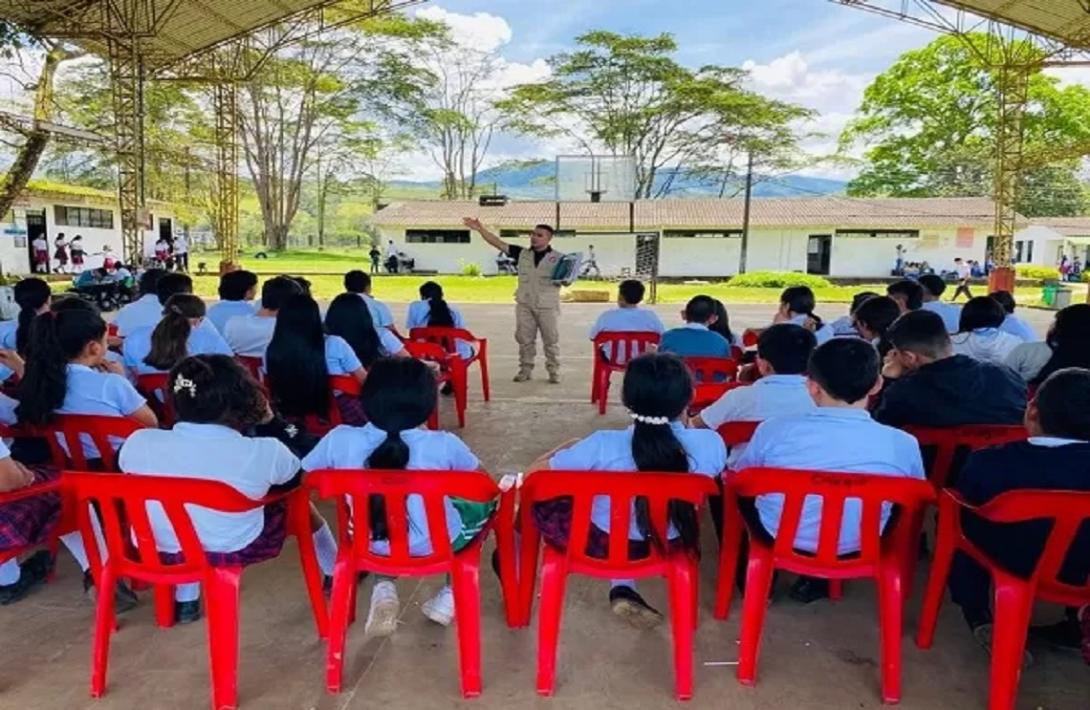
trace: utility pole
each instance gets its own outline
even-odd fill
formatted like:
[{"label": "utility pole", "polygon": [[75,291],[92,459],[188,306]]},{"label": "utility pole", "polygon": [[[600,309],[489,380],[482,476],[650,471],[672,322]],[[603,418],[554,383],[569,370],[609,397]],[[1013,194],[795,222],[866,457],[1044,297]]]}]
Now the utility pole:
[{"label": "utility pole", "polygon": [[749,237],[752,195],[753,177],[753,167],[754,159],[753,152],[749,151],[748,158],[745,191],[743,221],[739,265],[739,273],[742,274],[746,273],[747,256]]}]

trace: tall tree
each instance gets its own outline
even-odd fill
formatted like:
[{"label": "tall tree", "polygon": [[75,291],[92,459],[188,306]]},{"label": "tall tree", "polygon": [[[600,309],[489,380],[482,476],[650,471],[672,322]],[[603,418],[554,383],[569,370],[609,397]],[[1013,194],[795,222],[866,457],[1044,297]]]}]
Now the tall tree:
[{"label": "tall tree", "polygon": [[670,34],[648,37],[595,30],[577,37],[577,51],[555,55],[548,60],[554,74],[548,81],[517,86],[510,98],[499,103],[511,128],[534,135],[565,136],[578,142],[585,152],[635,157],[638,198],[662,197],[671,192],[673,181],[659,179],[665,168],[708,170],[728,156],[720,149],[726,144],[742,144],[778,133],[788,149],[795,145],[790,123],[810,116],[807,110],[791,104],[769,100],[743,87],[746,74],[742,69],[710,65],[694,70],[684,67],[672,57],[678,46]]},{"label": "tall tree", "polygon": [[[844,153],[856,146],[866,146],[862,171],[848,186],[848,194],[860,196],[991,196],[998,116],[996,72],[964,41],[955,37],[940,37],[925,47],[905,53],[866,89],[859,113],[839,138]],[[1090,154],[1090,90],[1080,85],[1061,86],[1057,78],[1035,72],[1029,78],[1029,108],[1025,117],[1025,168],[1022,177],[1019,211],[1030,216],[1080,214],[1087,206],[1077,176],[1079,157]],[[979,51],[1000,53],[1002,38],[971,37]]]}]

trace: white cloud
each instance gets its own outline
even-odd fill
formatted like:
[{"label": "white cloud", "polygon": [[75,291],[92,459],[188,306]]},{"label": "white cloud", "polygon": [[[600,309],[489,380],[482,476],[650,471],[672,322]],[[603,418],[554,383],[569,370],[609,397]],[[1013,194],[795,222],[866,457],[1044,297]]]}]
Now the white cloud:
[{"label": "white cloud", "polygon": [[416,17],[446,24],[450,28],[453,39],[462,46],[488,52],[496,50],[510,42],[513,35],[511,27],[504,18],[484,12],[479,12],[472,14],[463,14],[449,11],[437,5],[431,5],[416,10]]}]

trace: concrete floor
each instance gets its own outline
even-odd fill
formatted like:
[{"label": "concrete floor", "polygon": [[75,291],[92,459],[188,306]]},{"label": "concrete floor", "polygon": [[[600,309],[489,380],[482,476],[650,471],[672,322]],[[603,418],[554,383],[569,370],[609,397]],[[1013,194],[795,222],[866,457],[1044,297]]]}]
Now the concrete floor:
[{"label": "concrete floor", "polygon": [[[570,583],[559,660],[556,697],[548,701],[535,696],[535,630],[509,631],[503,623],[498,586],[491,573],[482,573],[484,694],[470,703],[459,698],[455,632],[431,625],[418,608],[442,582],[439,578],[401,580],[402,626],[392,639],[365,643],[360,623],[349,635],[344,693],[331,697],[324,692],[324,647],[316,640],[292,542],[280,559],[250,568],[245,575],[241,632],[240,701],[245,708],[267,710],[466,707],[491,708],[658,708],[672,704],[672,665],[668,625],[651,632],[636,632],[609,614],[604,583],[576,578]],[[88,695],[92,606],[82,597],[74,564],[63,553],[57,581],[16,606],[0,609],[0,707],[30,710],[206,708],[210,695],[204,623],[162,632],[153,626],[150,600],[122,620],[113,644],[108,694],[95,702]],[[774,603],[767,618],[758,686],[746,689],[736,682],[733,667],[720,664],[736,660],[737,612],[727,624],[712,620],[709,607],[714,583],[714,554],[703,562],[701,623],[696,642],[696,692],[692,707],[840,709],[878,707],[878,633],[873,584],[849,583],[844,601],[801,606],[784,599]],[[522,470],[536,457],[558,443],[602,427],[622,427],[626,420],[616,405],[604,419],[588,404],[589,354],[585,333],[602,306],[565,304],[563,338],[565,381],[557,388],[539,381],[517,386],[509,381],[517,364],[512,339],[512,307],[468,306],[463,309],[473,331],[491,340],[494,395],[491,404],[480,402],[478,385],[472,387],[468,428],[460,432],[494,474]],[[925,653],[914,646],[919,591],[906,612],[902,708],[986,708],[988,661],[967,632],[955,608],[946,604],[934,649]],[[1036,648],[1038,663],[1023,677],[1019,707],[1076,710],[1090,708],[1090,670],[1075,656]],[[770,306],[731,307],[734,326],[745,327],[768,323]],[[652,580],[643,585],[650,603],[666,609],[662,583]],[[1027,310],[1027,316],[1042,332],[1052,315]],[[677,322],[676,307],[660,309],[667,324]],[[1058,609],[1042,607],[1040,620],[1056,619]],[[454,412],[446,411],[443,420],[451,426]],[[366,615],[366,587],[359,604]],[[704,549],[716,550],[710,537]]]}]

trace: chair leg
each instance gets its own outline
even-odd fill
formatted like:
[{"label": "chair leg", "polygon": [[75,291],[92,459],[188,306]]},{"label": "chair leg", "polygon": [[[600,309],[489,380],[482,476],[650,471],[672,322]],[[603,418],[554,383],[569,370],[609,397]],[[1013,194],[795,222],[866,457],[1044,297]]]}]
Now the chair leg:
[{"label": "chair leg", "polygon": [[163,584],[156,584],[154,587],[154,603],[156,624],[161,628],[170,628],[174,626],[174,586]]},{"label": "chair leg", "polygon": [[209,572],[205,587],[209,645],[213,691],[213,710],[225,710],[238,708],[239,610],[240,583],[242,567],[212,567]]},{"label": "chair leg", "polygon": [[942,605],[955,551],[954,531],[947,532],[942,529],[942,516],[936,540],[936,547],[922,606],[920,612],[916,643],[920,649],[928,649],[932,647],[939,614]]},{"label": "chair leg", "polygon": [[535,525],[529,515],[523,515],[522,519],[521,540],[518,568],[520,626],[525,627],[529,626],[531,620],[537,574],[538,558],[541,545],[540,535]]},{"label": "chair leg", "polygon": [[479,570],[480,564],[480,548],[476,547],[472,553],[466,553],[456,556],[452,568],[452,589],[454,597],[455,613],[460,655],[462,694],[464,698],[474,698],[480,696],[482,687],[481,674],[481,626]]},{"label": "chair leg", "polygon": [[686,558],[675,562],[668,573],[668,580],[670,587],[670,603],[675,669],[675,695],[677,700],[682,701],[691,699],[693,694],[693,640],[696,615],[694,605],[694,590],[698,582],[692,574],[692,566]]},{"label": "chair leg", "polygon": [[327,638],[326,686],[329,693],[336,694],[341,692],[343,675],[344,653],[347,631],[350,623],[354,589],[356,585],[355,568],[348,556],[347,551],[338,556],[335,570]]},{"label": "chair leg", "polygon": [[111,635],[114,630],[114,593],[101,593],[102,589],[113,590],[116,577],[111,568],[107,567],[101,571],[96,581],[99,585],[96,603],[92,661],[91,696],[97,699],[105,693],[110,641]]},{"label": "chair leg", "polygon": [[323,591],[323,578],[318,562],[311,530],[309,496],[306,489],[297,489],[289,502],[289,530],[296,538],[299,551],[301,567],[311,606],[319,639],[326,639],[328,632],[328,611]]},{"label": "chair leg", "polygon": [[843,580],[829,580],[829,593],[831,601],[840,601],[843,597]]},{"label": "chair leg", "polygon": [[989,710],[1015,710],[1027,633],[1033,606],[1033,590],[1027,583],[1002,572],[997,572],[995,576],[995,619],[993,629],[991,678]]},{"label": "chair leg", "polygon": [[885,564],[880,573],[879,582],[879,611],[881,650],[881,668],[882,702],[888,704],[897,704],[901,697],[901,669],[904,593],[902,576],[903,572],[898,559]]},{"label": "chair leg", "polygon": [[499,556],[500,580],[503,597],[506,621],[509,628],[518,628],[523,625],[521,621],[520,589],[518,575],[518,567],[515,537],[513,527],[502,523],[496,526],[496,548]]},{"label": "chair leg", "polygon": [[455,403],[460,429],[465,427],[468,392],[468,371],[465,365],[456,365],[452,375],[452,380],[454,392]]},{"label": "chair leg", "polygon": [[767,605],[768,595],[772,583],[774,567],[771,550],[755,543],[750,546],[745,593],[743,601],[743,616],[741,622],[741,636],[737,677],[741,684],[751,686],[755,684],[760,642]]},{"label": "chair leg", "polygon": [[559,636],[567,577],[566,561],[562,553],[550,548],[546,548],[541,577],[542,592],[539,613],[538,665],[537,674],[537,691],[540,696],[552,696],[555,689],[555,675]]},{"label": "chair leg", "polygon": [[481,376],[482,390],[484,401],[489,402],[490,400],[490,380],[488,368],[488,363],[484,353],[482,353],[478,361]]},{"label": "chair leg", "polygon": [[599,378],[598,404],[600,415],[605,415],[607,410],[608,395],[610,383],[610,371],[604,368]]},{"label": "chair leg", "polygon": [[735,587],[736,572],[740,550],[745,530],[733,506],[727,506],[731,496],[723,496],[724,509],[723,514],[723,537],[721,543],[719,568],[714,613],[715,618],[721,620],[728,620]]}]

